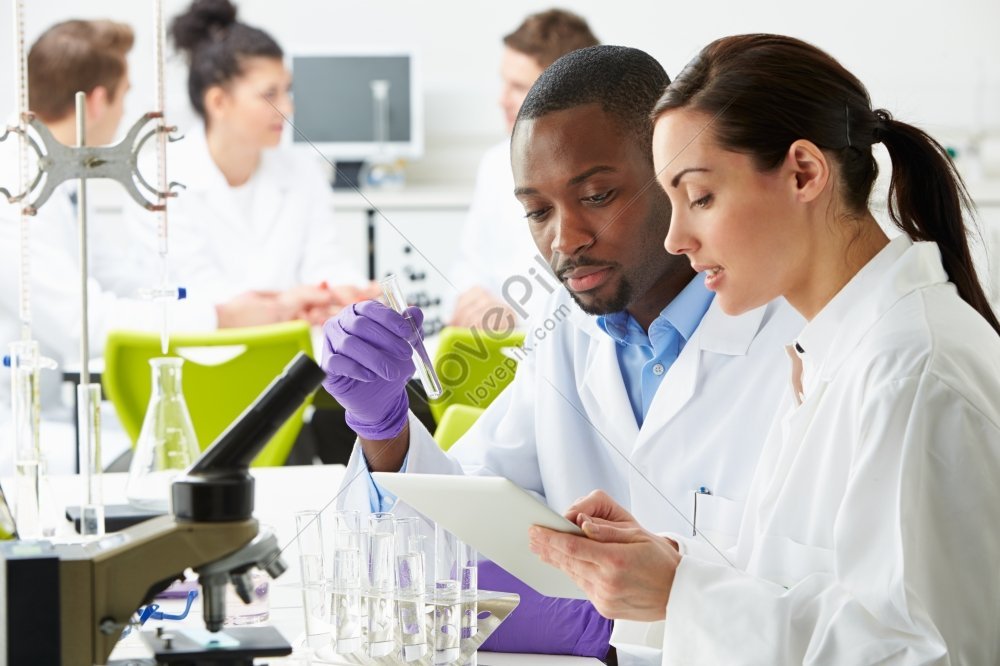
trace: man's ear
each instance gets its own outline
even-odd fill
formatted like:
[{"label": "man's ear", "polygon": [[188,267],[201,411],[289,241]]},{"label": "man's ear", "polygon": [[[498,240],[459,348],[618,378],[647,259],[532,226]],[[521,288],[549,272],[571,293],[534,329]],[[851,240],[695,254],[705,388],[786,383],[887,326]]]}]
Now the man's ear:
[{"label": "man's ear", "polygon": [[87,115],[87,119],[89,123],[99,123],[107,111],[111,101],[109,92],[106,87],[98,85],[89,92],[86,96],[85,106]]},{"label": "man's ear", "polygon": [[795,197],[799,202],[810,202],[816,200],[826,187],[831,176],[830,165],[826,155],[813,142],[806,140],[797,140],[791,144],[786,154],[785,162],[794,177]]}]

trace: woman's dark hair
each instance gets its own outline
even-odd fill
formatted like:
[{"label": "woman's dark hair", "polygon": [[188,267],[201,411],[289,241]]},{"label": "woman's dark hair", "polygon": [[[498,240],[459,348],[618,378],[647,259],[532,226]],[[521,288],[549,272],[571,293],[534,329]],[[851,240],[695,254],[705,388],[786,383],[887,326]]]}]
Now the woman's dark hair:
[{"label": "woman's dark hair", "polygon": [[894,223],[914,241],[935,241],[940,249],[945,270],[961,296],[1000,334],[1000,323],[993,312],[973,265],[962,211],[972,214],[973,205],[963,182],[945,149],[922,130],[894,119],[885,109],[872,110],[869,94],[861,82],[828,54],[801,40],[779,35],[753,34],[722,38],[709,44],[681,71],[654,106],[653,119],[672,109],[687,108],[712,116],[711,131],[722,148],[749,155],[761,171],[775,169],[783,160],[792,142],[806,138],[830,155],[839,165],[843,201],[852,213],[865,213],[878,170],[872,151],[873,143],[883,142],[891,158],[892,170],[889,192],[889,213]]},{"label": "woman's dark hair", "polygon": [[283,58],[283,51],[276,41],[264,31],[237,21],[237,8],[228,0],[195,0],[187,10],[173,19],[170,26],[170,34],[177,49],[186,53],[189,64],[188,91],[191,103],[200,116],[205,117],[204,92],[212,86],[223,85],[242,74],[244,58],[256,57]]}]

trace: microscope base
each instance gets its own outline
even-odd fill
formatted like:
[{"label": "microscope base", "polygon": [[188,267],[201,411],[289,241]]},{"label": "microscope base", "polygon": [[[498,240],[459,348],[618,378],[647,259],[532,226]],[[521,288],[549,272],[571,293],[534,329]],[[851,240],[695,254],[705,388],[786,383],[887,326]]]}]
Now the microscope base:
[{"label": "microscope base", "polygon": [[291,646],[274,627],[227,627],[221,633],[237,641],[236,647],[207,647],[202,643],[187,636],[182,629],[172,632],[164,632],[159,636],[153,631],[143,631],[141,637],[154,653],[156,665],[187,666],[253,666],[254,658],[285,656],[290,655],[292,650]]}]

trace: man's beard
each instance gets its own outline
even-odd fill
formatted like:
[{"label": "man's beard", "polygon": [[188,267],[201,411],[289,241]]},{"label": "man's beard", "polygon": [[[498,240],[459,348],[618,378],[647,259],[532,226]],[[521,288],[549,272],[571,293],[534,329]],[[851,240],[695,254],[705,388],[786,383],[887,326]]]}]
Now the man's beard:
[{"label": "man's beard", "polygon": [[590,315],[605,315],[625,310],[631,302],[633,294],[632,285],[627,279],[623,278],[614,294],[605,299],[591,299],[588,304],[582,300],[578,294],[564,286],[578,306],[586,313]]}]

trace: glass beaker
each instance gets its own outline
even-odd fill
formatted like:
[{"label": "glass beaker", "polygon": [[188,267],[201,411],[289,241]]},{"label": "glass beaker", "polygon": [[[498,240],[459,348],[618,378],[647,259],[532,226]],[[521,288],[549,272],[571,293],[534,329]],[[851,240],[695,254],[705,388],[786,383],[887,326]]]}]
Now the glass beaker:
[{"label": "glass beaker", "polygon": [[174,357],[149,359],[152,370],[152,394],[129,470],[127,496],[130,503],[138,508],[167,511],[170,505],[170,485],[177,474],[193,463],[201,453],[182,391],[182,359]]}]

